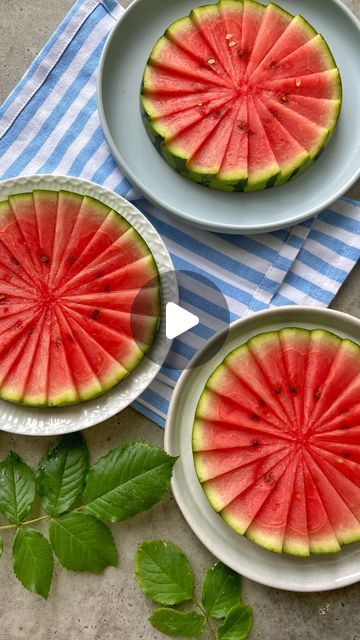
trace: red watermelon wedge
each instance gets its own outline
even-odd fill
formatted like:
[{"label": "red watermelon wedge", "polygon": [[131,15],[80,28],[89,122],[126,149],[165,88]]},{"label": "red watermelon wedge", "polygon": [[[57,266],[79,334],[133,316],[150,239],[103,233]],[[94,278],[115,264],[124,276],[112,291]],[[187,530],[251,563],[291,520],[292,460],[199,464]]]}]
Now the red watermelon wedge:
[{"label": "red watermelon wedge", "polygon": [[286,328],[279,331],[260,334],[231,352],[209,378],[199,400],[194,423],[192,442],[196,472],[211,505],[235,531],[271,551],[303,556],[313,553],[332,553],[340,551],[343,545],[360,540],[360,345],[324,330],[310,330],[299,328]]},{"label": "red watermelon wedge", "polygon": [[168,164],[182,175],[205,186],[224,191],[257,191],[284,184],[302,173],[318,158],[334,132],[340,113],[342,96],[340,75],[333,57],[325,41],[301,15],[293,16],[273,2],[265,6],[252,0],[221,0],[217,3],[196,8],[188,16],[173,23],[154,46],[145,69],[141,94],[141,109],[144,123],[151,140]]},{"label": "red watermelon wedge", "polygon": [[102,394],[131,373],[150,349],[156,334],[160,313],[160,287],[157,267],[149,248],[127,220],[98,200],[67,191],[35,191],[12,196],[0,204],[0,398],[27,405],[40,406],[58,406],[86,400]]}]

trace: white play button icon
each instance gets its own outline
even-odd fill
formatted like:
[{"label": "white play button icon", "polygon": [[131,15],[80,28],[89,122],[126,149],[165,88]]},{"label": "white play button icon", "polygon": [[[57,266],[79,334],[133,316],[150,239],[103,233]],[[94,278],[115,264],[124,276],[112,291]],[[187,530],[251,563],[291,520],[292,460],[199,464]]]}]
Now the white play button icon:
[{"label": "white play button icon", "polygon": [[184,333],[199,324],[199,318],[195,315],[176,304],[172,302],[166,303],[166,337],[169,339],[173,339]]},{"label": "white play button icon", "polygon": [[[172,270],[161,274],[161,320],[156,326],[158,333],[153,338],[152,348],[147,352],[147,359],[168,371],[171,378],[173,372],[201,366],[219,352],[227,337],[231,319],[226,297],[212,280],[194,271],[184,270]],[[144,284],[133,303],[131,311],[131,332],[140,349],[144,352],[144,346],[151,338],[154,325],[151,316],[155,318],[159,309],[157,293],[155,299],[153,293],[158,291],[159,284],[157,276]],[[190,365],[190,360],[205,342],[208,348],[204,351],[200,352]],[[211,336],[218,334],[218,340],[210,341]],[[175,342],[172,348],[171,343],[175,338]],[[146,324],[142,319],[145,314]]]}]

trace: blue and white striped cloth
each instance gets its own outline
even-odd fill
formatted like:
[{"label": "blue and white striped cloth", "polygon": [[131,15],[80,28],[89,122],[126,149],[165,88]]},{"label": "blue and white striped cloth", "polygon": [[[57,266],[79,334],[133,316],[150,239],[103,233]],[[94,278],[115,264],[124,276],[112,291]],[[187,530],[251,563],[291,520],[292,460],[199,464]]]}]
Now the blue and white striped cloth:
[{"label": "blue and white striped cloth", "polygon": [[[223,292],[228,302],[232,321],[251,311],[260,310],[272,305],[303,304],[328,306],[360,256],[360,203],[343,198],[315,219],[288,230],[250,237],[215,234],[188,227],[159,211],[140,196],[119,170],[103,137],[96,108],[96,72],[106,38],[122,11],[116,0],[78,0],[17,86],[0,109],[0,179],[35,173],[59,173],[82,177],[102,184],[132,201],[144,212],[161,234],[170,252],[177,269],[194,270],[212,279]],[[160,425],[164,425],[169,399],[179,373],[165,368],[135,404],[136,408]],[[186,360],[207,339],[194,328],[178,341],[177,348]],[[190,277],[183,295],[191,296],[194,314],[200,306],[211,315],[205,299],[190,295],[192,284]]]}]

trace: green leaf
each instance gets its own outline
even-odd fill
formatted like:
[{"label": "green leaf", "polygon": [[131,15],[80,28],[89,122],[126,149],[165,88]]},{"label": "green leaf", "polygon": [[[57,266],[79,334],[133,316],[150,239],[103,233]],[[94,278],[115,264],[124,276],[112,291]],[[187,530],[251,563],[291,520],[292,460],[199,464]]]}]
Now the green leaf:
[{"label": "green leaf", "polygon": [[184,553],[172,542],[164,541],[155,541],[153,542],[145,542],[139,545],[135,558],[135,575],[138,583],[143,592],[157,602],[163,604],[171,605],[176,604],[192,599],[193,595],[193,578],[190,565],[188,560]]},{"label": "green leaf", "polygon": [[76,571],[86,571],[97,573],[109,566],[116,566],[118,559],[117,550],[111,533],[107,526],[94,517],[77,512],[71,512],[51,521],[49,532],[50,541],[55,554],[62,565],[68,569]]},{"label": "green leaf", "polygon": [[171,637],[184,637],[188,638],[195,637],[199,637],[203,632],[205,627],[206,621],[205,617],[200,615],[196,612],[180,612],[170,608],[159,608],[153,612],[149,618],[150,623],[161,632]]},{"label": "green leaf", "polygon": [[37,490],[42,500],[43,509],[52,516],[60,515],[71,508],[84,489],[89,466],[89,456],[87,447],[83,437],[80,433],[65,435],[56,441],[46,453],[41,462],[36,477]]},{"label": "green leaf", "polygon": [[0,463],[0,510],[11,523],[16,524],[20,523],[29,512],[35,497],[35,480],[33,471],[24,463],[16,453],[10,451],[4,461]]},{"label": "green leaf", "polygon": [[28,527],[23,526],[18,529],[14,540],[12,553],[13,561],[13,567],[15,574],[18,579],[29,591],[37,593],[47,600],[53,574],[53,554],[49,543],[43,535],[37,531]]},{"label": "green leaf", "polygon": [[229,611],[226,617],[223,625],[218,628],[218,636],[219,640],[243,640],[247,637],[251,630],[253,622],[253,615],[251,607],[247,605],[238,604]]},{"label": "green leaf", "polygon": [[113,450],[103,457],[90,469],[83,498],[86,506],[87,511],[99,518],[115,522],[124,520],[148,509],[165,496],[169,486],[173,466],[177,459],[169,456],[163,450],[141,442],[133,442]]},{"label": "green leaf", "polygon": [[208,569],[203,583],[202,594],[202,602],[205,610],[208,616],[217,619],[224,618],[229,610],[240,602],[241,594],[241,577],[233,571],[220,562],[218,562]]}]

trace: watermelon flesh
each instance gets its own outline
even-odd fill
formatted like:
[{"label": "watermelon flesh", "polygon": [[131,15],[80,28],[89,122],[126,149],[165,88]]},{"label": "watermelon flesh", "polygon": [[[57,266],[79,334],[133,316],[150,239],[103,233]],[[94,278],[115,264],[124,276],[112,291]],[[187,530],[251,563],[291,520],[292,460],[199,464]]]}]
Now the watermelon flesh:
[{"label": "watermelon flesh", "polygon": [[150,138],[169,165],[183,176],[210,188],[226,191],[257,191],[286,183],[299,175],[314,163],[334,133],[341,109],[342,95],[340,75],[327,43],[301,15],[293,16],[274,3],[265,6],[253,0],[221,0],[216,4],[198,7],[187,16],[172,24],[154,46],[145,69],[141,94],[141,108],[144,124]]},{"label": "watermelon flesh", "polygon": [[360,345],[321,329],[312,330],[290,327],[257,335],[230,353],[209,378],[198,402],[193,429],[192,445],[196,472],[211,506],[235,531],[272,552],[304,556],[314,553],[337,553],[344,545],[360,540]]},{"label": "watermelon flesh", "polygon": [[68,191],[36,190],[28,193],[16,194],[0,204],[0,398],[30,406],[58,406],[88,400],[105,392],[130,374],[142,360],[151,347],[156,335],[161,311],[160,284],[156,263],[147,245],[127,220],[98,200]]}]

